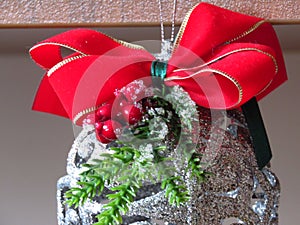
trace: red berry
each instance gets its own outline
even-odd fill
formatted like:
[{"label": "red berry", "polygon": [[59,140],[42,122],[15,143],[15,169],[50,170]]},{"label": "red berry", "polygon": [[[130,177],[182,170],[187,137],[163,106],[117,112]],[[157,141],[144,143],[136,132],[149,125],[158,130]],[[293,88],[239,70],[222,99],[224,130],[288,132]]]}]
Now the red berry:
[{"label": "red berry", "polygon": [[96,122],[94,125],[97,133],[101,132],[102,131],[103,123],[104,122]]},{"label": "red berry", "polygon": [[96,136],[99,141],[104,144],[106,144],[111,142],[112,141],[107,139],[97,132],[96,131]]},{"label": "red berry", "polygon": [[116,139],[116,135],[115,135],[113,127],[112,120],[107,120],[103,122],[96,122],[94,126],[95,126],[95,130],[97,139],[101,142],[106,144]]},{"label": "red berry", "polygon": [[96,116],[95,114],[96,120],[96,121],[100,121],[102,122],[107,120],[111,118],[111,108],[112,108],[111,104],[104,104],[106,105],[102,105],[96,112]]},{"label": "red berry", "polygon": [[108,143],[116,139],[117,138],[115,133],[114,129],[120,128],[122,126],[117,122],[112,120],[109,120],[95,124],[97,137],[102,143]]},{"label": "red berry", "polygon": [[112,120],[108,120],[104,122],[103,123],[102,130],[101,132],[102,136],[108,139],[111,139],[112,140],[116,139],[116,136],[114,132],[114,129],[113,125]]},{"label": "red berry", "polygon": [[127,105],[123,107],[122,110],[123,117],[125,118],[126,122],[132,125],[136,123],[141,119],[142,115],[142,114],[141,110],[137,107],[133,105]]}]

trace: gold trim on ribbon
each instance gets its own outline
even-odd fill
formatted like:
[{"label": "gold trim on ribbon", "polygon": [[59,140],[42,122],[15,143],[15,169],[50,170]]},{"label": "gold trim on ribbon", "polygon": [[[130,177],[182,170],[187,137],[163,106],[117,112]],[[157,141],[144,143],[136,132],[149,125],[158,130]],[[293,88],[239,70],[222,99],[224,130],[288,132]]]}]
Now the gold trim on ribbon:
[{"label": "gold trim on ribbon", "polygon": [[44,43],[40,43],[32,47],[29,51],[30,52],[35,49],[42,46],[47,45],[53,45],[63,47],[73,51],[79,53],[83,55],[89,55],[71,46],[56,42],[42,42]]},{"label": "gold trim on ribbon", "polygon": [[[213,69],[209,68],[205,68],[191,75],[193,75],[194,76],[201,73],[209,72],[218,74],[226,78],[234,84],[237,89],[239,93],[238,101],[233,105],[229,108],[232,108],[239,104],[242,100],[243,96],[243,91],[242,87],[238,81],[233,77],[229,74],[220,70]],[[165,81],[178,80],[186,79],[191,77],[192,76],[186,77],[174,77],[176,76],[165,79]]]},{"label": "gold trim on ribbon", "polygon": [[[90,55],[73,47],[72,46],[56,42],[44,42],[36,45],[32,47],[29,51],[30,52],[39,47],[47,45],[53,45],[63,47],[65,48],[73,51],[80,54],[80,55],[75,56],[67,58],[59,62],[48,70],[47,75],[49,77],[55,72],[62,67],[69,63],[74,61],[85,57],[90,56]],[[145,48],[139,45],[129,43],[125,41],[119,40],[102,33],[105,36],[125,47],[138,50],[146,50]],[[98,109],[100,107],[98,106],[94,106],[80,112],[74,117],[73,122],[75,124],[82,117]]]},{"label": "gold trim on ribbon", "polygon": [[[245,51],[255,51],[263,54],[271,58],[274,64],[275,72],[276,75],[278,72],[278,65],[276,60],[274,56],[269,53],[259,49],[255,48],[241,48],[243,49],[239,49],[228,52],[214,59],[199,66],[190,68],[183,68],[174,70],[174,72],[178,72],[192,70],[198,69],[199,71],[196,72],[189,75],[185,77],[173,76],[166,78],[165,77],[165,81],[180,80],[188,79],[193,77],[201,73],[208,72],[212,72],[223,76],[230,80],[235,85],[239,92],[239,95],[238,102],[234,105],[229,108],[232,108],[239,104],[242,100],[243,96],[243,91],[242,87],[238,81],[232,76],[229,74],[219,70],[208,68],[206,68],[202,69],[202,68],[211,64],[221,59],[233,54]],[[263,88],[264,89],[257,94],[257,95],[261,93],[269,87],[272,82],[272,80]]]},{"label": "gold trim on ribbon", "polygon": [[197,4],[188,11],[183,20],[179,30],[177,34],[176,38],[174,42],[172,54],[174,53],[178,46],[180,41],[181,41],[183,33],[184,33],[186,27],[189,20],[190,16],[194,10],[200,3]]},{"label": "gold trim on ribbon", "polygon": [[228,108],[232,108],[238,105],[239,105],[242,100],[243,96],[243,89],[239,82],[233,77],[227,73],[224,72],[219,70],[211,69],[207,69],[207,71],[204,70],[203,72],[211,72],[216,73],[222,76],[223,76],[231,81],[236,87],[239,93],[238,101],[233,105],[230,107]]},{"label": "gold trim on ribbon", "polygon": [[140,50],[145,50],[146,52],[146,50],[143,46],[135,44],[130,43],[125,41],[114,38],[106,34],[101,32],[101,34],[107,37],[123,46],[128,48]]},{"label": "gold trim on ribbon", "polygon": [[[175,40],[172,53],[174,53],[178,46],[182,38],[182,36],[185,30],[191,14],[192,14],[193,10],[201,3],[199,3],[189,10],[183,20],[177,35]],[[267,22],[265,20],[261,20],[252,26],[247,30],[243,32],[239,35],[234,38],[233,38],[230,40],[223,43],[225,44],[231,43],[237,40],[246,36],[254,31],[258,28],[263,24]]]},{"label": "gold trim on ribbon", "polygon": [[247,30],[238,36],[224,43],[231,43],[238,40],[239,39],[244,37],[251,33],[261,26],[263,24],[267,21],[263,20],[262,20],[258,22],[251,27]]},{"label": "gold trim on ribbon", "polygon": [[[240,84],[235,78],[228,74],[222,71],[213,69],[204,69],[198,72],[200,73],[209,72],[216,73],[220,75],[225,77],[233,83],[237,89],[239,93],[238,101],[233,105],[229,108],[232,108],[239,104],[242,100],[243,94],[243,90]],[[76,114],[76,115],[73,120],[73,123],[76,124],[78,120],[82,118],[84,116],[92,112],[97,110],[100,106],[99,104],[98,106],[94,106],[86,109]],[[181,79],[183,77],[178,77],[178,79]],[[164,80],[167,81],[167,79]],[[175,78],[174,76],[173,78]]]},{"label": "gold trim on ribbon", "polygon": [[84,116],[92,112],[97,110],[100,106],[95,106],[88,108],[76,114],[76,115],[73,120],[73,122],[75,125],[77,121]]},{"label": "gold trim on ribbon", "polygon": [[128,48],[139,50],[143,50],[147,51],[146,50],[143,46],[135,44],[130,43],[128,42],[113,38],[107,35],[105,35],[121,45]]},{"label": "gold trim on ribbon", "polygon": [[[271,58],[274,64],[275,69],[275,73],[279,72],[278,71],[278,65],[276,60],[274,56],[269,53],[259,49],[255,48],[240,48],[242,49],[237,49],[226,53],[212,60],[198,66],[189,68],[183,68],[174,70],[173,72],[179,72],[183,71],[190,70],[200,69],[211,64],[220,60],[230,55],[241,52],[246,51],[255,51],[263,54]],[[190,78],[194,75],[192,74],[184,78]],[[166,79],[172,80],[170,76],[169,78]]]},{"label": "gold trim on ribbon", "polygon": [[256,94],[256,96],[260,95],[262,93],[268,88],[269,88],[269,87],[272,83],[274,79],[272,79],[263,89]]},{"label": "gold trim on ribbon", "polygon": [[[35,49],[42,46],[47,45],[53,45],[63,47],[71,50],[81,54],[84,55],[88,55],[88,54],[81,51],[69,45],[64,44],[57,42],[45,42],[37,44],[36,45],[32,47],[29,51],[30,52]],[[139,45],[129,43],[125,41],[119,40],[102,33],[100,33],[107,37],[125,47],[133,49],[145,50],[145,48]]]},{"label": "gold trim on ribbon", "polygon": [[47,75],[49,77],[56,71],[60,68],[64,66],[69,63],[74,61],[88,56],[89,55],[78,55],[76,56],[64,59],[65,60],[61,61],[54,66],[52,68],[48,70]]}]

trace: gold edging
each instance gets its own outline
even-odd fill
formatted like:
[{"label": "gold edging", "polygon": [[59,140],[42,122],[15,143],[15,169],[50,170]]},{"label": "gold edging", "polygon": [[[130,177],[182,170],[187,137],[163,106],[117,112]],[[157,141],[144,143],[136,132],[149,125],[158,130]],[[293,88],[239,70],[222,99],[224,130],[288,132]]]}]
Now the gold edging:
[{"label": "gold edging", "polygon": [[113,38],[105,34],[104,35],[110,38],[114,41],[125,47],[138,50],[145,50],[146,52],[146,49],[142,46],[135,44],[130,43],[128,42]]},{"label": "gold edging", "polygon": [[[239,92],[239,98],[238,102],[234,105],[229,108],[232,108],[239,104],[242,100],[243,95],[243,91],[241,86],[239,82],[233,77],[227,73],[226,73],[222,71],[208,68],[209,69],[203,69],[190,75],[186,77],[179,77],[175,76],[167,78],[166,77],[165,81],[180,80],[182,80],[190,78],[196,75],[197,74],[204,72],[211,72],[219,74],[225,77],[235,84]],[[278,65],[276,60],[274,56],[267,52],[254,48],[242,48],[244,49],[239,49],[229,52],[210,61],[200,66],[199,68],[209,65],[227,56],[238,52],[247,51],[256,51],[270,57],[272,60],[274,64],[275,70],[275,74],[279,73],[278,72]],[[257,95],[261,93],[269,87],[273,80],[271,80]],[[198,67],[193,67],[195,68],[190,68],[174,70],[174,72],[176,72],[190,70],[194,69]]]},{"label": "gold edging", "polygon": [[261,26],[263,24],[267,22],[264,20],[262,20],[258,22],[238,36],[230,40],[225,42],[226,43],[231,43],[238,40],[239,39],[244,37],[251,33]]},{"label": "gold edging", "polygon": [[73,123],[76,124],[78,120],[87,114],[91,113],[92,112],[97,110],[100,106],[94,106],[89,108],[88,108],[76,114],[76,115],[73,120]]},{"label": "gold edging", "polygon": [[[49,77],[56,71],[60,68],[69,63],[82,58],[84,57],[91,56],[71,46],[64,44],[56,42],[44,42],[36,45],[32,47],[29,51],[30,52],[37,48],[38,48],[45,45],[53,45],[63,47],[71,50],[80,54],[76,56],[67,58],[59,62],[48,70],[47,75]],[[119,40],[109,36],[101,32],[101,34],[107,37],[125,47],[138,50],[146,50],[145,48],[139,45],[129,43],[125,41]],[[80,112],[74,117],[73,121],[74,125],[81,117],[94,111],[98,109],[100,107],[98,106],[94,106]]]},{"label": "gold edging", "polygon": [[275,79],[272,79],[263,89],[256,94],[256,96],[260,95],[262,93],[268,88],[269,88],[269,87],[273,81]]},{"label": "gold edging", "polygon": [[181,41],[183,33],[184,33],[186,27],[189,20],[190,16],[194,10],[200,3],[197,4],[190,9],[185,16],[181,24],[180,28],[178,32],[175,40],[174,43],[172,51],[172,55],[174,53],[178,46],[180,41]]},{"label": "gold edging", "polygon": [[[245,51],[255,51],[266,55],[270,57],[272,60],[275,66],[275,73],[279,72],[278,71],[278,65],[276,60],[274,56],[269,53],[259,49],[255,48],[240,48],[242,49],[237,49],[226,53],[214,59],[203,64],[199,66],[190,68],[186,68],[178,69],[174,70],[174,72],[178,72],[182,71],[191,70],[199,69],[203,67],[207,66],[215,62],[232,54]],[[168,79],[172,80],[171,77]],[[185,78],[190,78],[189,76]]]},{"label": "gold edging", "polygon": [[[193,75],[202,73],[207,72],[209,72],[216,73],[223,76],[232,82],[236,87],[239,93],[239,97],[237,102],[233,105],[228,108],[232,108],[236,106],[242,101],[243,95],[243,91],[242,87],[238,81],[233,77],[227,73],[220,70],[213,69],[207,68],[205,69],[203,69],[193,74]],[[181,80],[189,78],[190,77],[177,77],[173,76],[175,77],[170,77],[169,79],[165,79],[165,81],[176,80]]]},{"label": "gold edging", "polygon": [[233,108],[238,105],[239,105],[242,100],[243,96],[243,91],[242,87],[238,81],[233,77],[227,73],[224,72],[219,70],[211,69],[204,69],[203,72],[209,72],[216,73],[222,76],[223,76],[232,82],[236,87],[238,89],[239,95],[238,101],[233,105],[228,108]]},{"label": "gold edging", "polygon": [[[205,69],[198,72],[200,73],[205,72],[209,72],[216,73],[223,76],[232,82],[236,87],[239,93],[238,101],[233,105],[228,108],[233,108],[237,105],[242,101],[243,94],[243,90],[239,82],[234,78],[230,75],[222,71],[213,69]],[[73,123],[76,124],[79,119],[88,114],[92,112],[97,110],[100,106],[95,106],[88,108],[76,114],[76,115],[73,120]]]},{"label": "gold edging", "polygon": [[[177,36],[174,42],[174,44],[172,54],[174,53],[178,46],[182,38],[182,36],[185,30],[190,17],[190,16],[194,10],[200,3],[199,3],[189,10],[183,20],[179,30],[177,34]],[[252,26],[247,30],[242,33],[236,37],[231,39],[231,40],[225,42],[223,42],[227,44],[235,41],[246,36],[254,31],[263,24],[267,22],[266,20],[261,20]]]},{"label": "gold edging", "polygon": [[89,55],[71,46],[63,44],[56,42],[44,42],[42,43],[36,44],[36,45],[32,47],[29,51],[30,52],[35,49],[45,45],[53,45],[63,47],[74,51],[83,55]]},{"label": "gold edging", "polygon": [[[35,49],[45,45],[53,45],[63,47],[74,51],[83,55],[90,55],[88,54],[83,52],[69,45],[64,44],[57,42],[44,42],[37,44],[31,48],[30,48],[29,52],[30,52]],[[109,36],[101,32],[98,32],[105,36],[118,43],[123,46],[128,48],[141,50],[145,50],[145,48],[139,45],[129,43],[125,41],[119,40]]]},{"label": "gold edging", "polygon": [[54,66],[50,69],[48,70],[47,75],[49,77],[56,71],[60,68],[69,63],[74,61],[88,56],[89,55],[78,55],[73,57],[67,58],[61,61]]}]

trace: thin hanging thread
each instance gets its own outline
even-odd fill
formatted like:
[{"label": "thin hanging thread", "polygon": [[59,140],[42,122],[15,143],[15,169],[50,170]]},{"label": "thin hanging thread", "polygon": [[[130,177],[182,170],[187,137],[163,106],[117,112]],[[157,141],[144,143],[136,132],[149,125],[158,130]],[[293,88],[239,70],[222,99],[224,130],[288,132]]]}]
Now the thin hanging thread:
[{"label": "thin hanging thread", "polygon": [[175,24],[176,14],[176,10],[177,0],[174,0],[173,5],[173,10],[172,19],[172,23],[171,27],[172,26],[171,37],[171,41],[173,44],[175,37],[174,38],[175,34],[174,36],[175,33]]},{"label": "thin hanging thread", "polygon": [[[171,29],[171,35],[170,40],[172,44],[174,42],[175,26],[176,10],[177,0],[173,0],[173,10],[172,14]],[[158,0],[159,9],[160,13],[160,19],[161,35],[161,39],[163,43],[165,41],[165,39],[164,22],[162,8],[162,1],[160,0]]]}]

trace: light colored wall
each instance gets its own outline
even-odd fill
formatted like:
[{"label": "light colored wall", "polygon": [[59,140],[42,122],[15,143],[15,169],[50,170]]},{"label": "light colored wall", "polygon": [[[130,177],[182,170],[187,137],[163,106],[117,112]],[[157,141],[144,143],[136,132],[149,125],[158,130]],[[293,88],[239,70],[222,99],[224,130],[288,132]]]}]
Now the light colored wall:
[{"label": "light colored wall", "polygon": [[273,151],[273,155],[272,166],[280,180],[281,184],[282,192],[280,208],[280,225],[296,225],[300,224],[300,197],[299,193],[300,189],[300,111],[300,51],[286,52],[284,55],[288,72],[289,80],[281,87],[261,101],[261,108]]},{"label": "light colored wall", "polygon": [[[56,224],[56,180],[65,174],[65,169],[67,154],[73,141],[72,127],[69,121],[61,118],[32,111],[30,109],[34,94],[42,74],[42,70],[38,69],[27,55],[27,44],[18,50],[10,51],[0,51],[0,166],[0,225],[51,225]],[[300,107],[299,103],[300,93],[300,78],[299,74],[300,68],[300,51],[285,51],[285,57],[290,80],[260,103],[273,150],[274,157],[272,161],[273,169],[281,179],[282,193],[280,212],[280,225],[298,225],[300,220],[299,206],[300,202],[299,192],[300,188],[300,162],[300,151],[299,147],[300,135],[299,131],[300,121]],[[5,42],[10,43],[8,39],[0,43],[0,49],[6,47]],[[23,32],[16,30],[10,32],[21,37]],[[31,37],[33,41],[42,39]]]},{"label": "light colored wall", "polygon": [[0,54],[0,120],[0,212],[0,225],[52,225],[57,224],[56,219],[56,180],[65,173],[65,168],[67,153],[72,143],[73,135],[71,124],[66,120],[44,114],[31,111],[31,105],[35,91],[38,85],[41,73],[26,54]]}]

